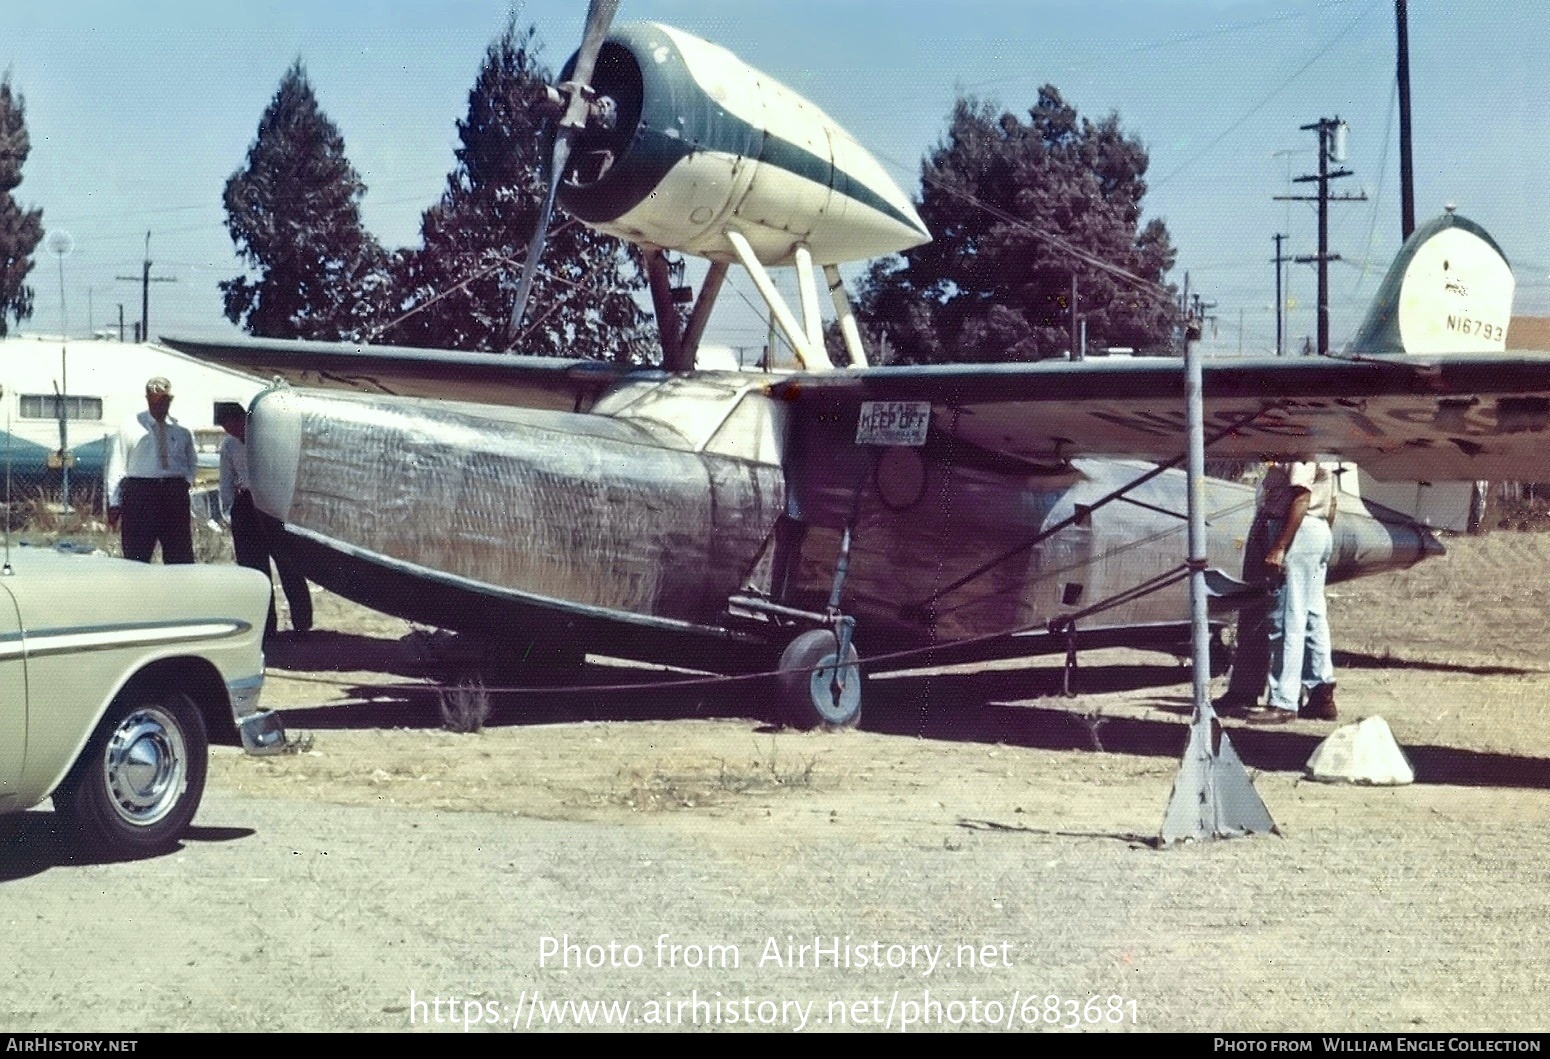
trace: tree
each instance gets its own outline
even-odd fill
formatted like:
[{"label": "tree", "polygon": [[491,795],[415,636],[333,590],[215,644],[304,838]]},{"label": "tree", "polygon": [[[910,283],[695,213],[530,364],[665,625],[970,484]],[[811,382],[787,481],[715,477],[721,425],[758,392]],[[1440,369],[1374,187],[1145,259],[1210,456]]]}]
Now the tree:
[{"label": "tree", "polygon": [[244,168],[234,173],[225,186],[226,224],[240,255],[257,273],[256,279],[242,276],[221,282],[227,317],[254,335],[283,338],[360,339],[385,310],[389,258],[362,225],[359,206],[366,188],[345,156],[344,141],[334,123],[321,111],[300,59],[283,76],[277,92],[263,114]]},{"label": "tree", "polygon": [[11,195],[22,180],[21,169],[30,152],[30,142],[25,123],[25,105],[23,97],[12,89],[9,72],[0,77],[0,338],[9,333],[8,318],[18,323],[32,315],[33,291],[24,281],[34,266],[32,256],[43,235],[42,209],[24,210]]},{"label": "tree", "polygon": [[1162,282],[1175,257],[1166,226],[1158,219],[1139,225],[1148,158],[1142,143],[1123,134],[1116,114],[1096,124],[1080,118],[1053,86],[1043,86],[1026,122],[982,102],[961,98],[955,103],[946,137],[923,162],[920,215],[934,235],[933,242],[873,265],[860,283],[859,315],[875,338],[885,336],[894,362],[1025,361],[1060,355],[1070,348],[1072,276],[1076,276],[1079,315],[1086,318],[1089,345],[1155,346],[1169,341],[1178,313]]},{"label": "tree", "polygon": [[[538,105],[550,76],[539,63],[535,28],[519,31],[513,19],[488,49],[469,98],[467,117],[457,123],[460,145],[441,200],[422,216],[422,248],[401,253],[395,261],[394,302],[401,316],[380,338],[395,344],[492,351],[510,346],[509,319],[524,255],[545,193],[547,150],[543,112]],[[557,211],[516,351],[525,354],[578,356],[643,361],[654,346],[652,328],[631,293],[644,287],[637,253],[628,244],[594,231]]]}]

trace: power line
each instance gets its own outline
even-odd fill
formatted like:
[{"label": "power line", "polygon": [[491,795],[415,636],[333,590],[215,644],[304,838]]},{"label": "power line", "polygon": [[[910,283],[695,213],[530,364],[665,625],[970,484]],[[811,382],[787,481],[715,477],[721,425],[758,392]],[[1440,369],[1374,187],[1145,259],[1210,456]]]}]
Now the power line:
[{"label": "power line", "polygon": [[1373,0],[1365,10],[1332,37],[1288,77],[1241,116],[1223,129],[1217,136],[1164,177],[1150,185],[1154,189],[1167,183],[1192,166],[1260,111],[1326,54],[1377,7],[1382,0]]},{"label": "power line", "polygon": [[[1237,23],[1206,30],[1141,43],[1126,47],[1109,49],[1108,54],[1116,56],[1136,54],[1259,28],[1266,25],[1301,19],[1303,15],[1296,13],[1269,16],[1249,22]],[[969,91],[1022,81],[1037,80],[1035,76],[1025,73],[1021,73],[966,85],[965,89]]]}]

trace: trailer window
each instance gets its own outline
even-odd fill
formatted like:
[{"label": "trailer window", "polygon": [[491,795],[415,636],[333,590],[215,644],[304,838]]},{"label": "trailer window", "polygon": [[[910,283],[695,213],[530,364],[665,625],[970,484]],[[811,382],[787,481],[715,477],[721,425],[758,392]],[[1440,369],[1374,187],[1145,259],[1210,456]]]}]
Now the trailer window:
[{"label": "trailer window", "polygon": [[54,394],[21,394],[20,399],[19,417],[23,419],[34,419],[57,420],[61,418],[84,421],[101,421],[103,410],[102,397],[67,395],[63,398],[64,414],[62,418],[60,410],[61,397]]}]

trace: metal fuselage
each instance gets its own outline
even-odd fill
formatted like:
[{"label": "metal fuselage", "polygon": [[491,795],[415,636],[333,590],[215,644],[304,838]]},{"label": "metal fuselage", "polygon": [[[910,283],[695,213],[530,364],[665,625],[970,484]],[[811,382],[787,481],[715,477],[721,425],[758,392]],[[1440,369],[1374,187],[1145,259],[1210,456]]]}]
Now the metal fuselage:
[{"label": "metal fuselage", "polygon": [[[309,579],[402,618],[509,641],[558,641],[601,653],[718,667],[763,656],[752,647],[784,645],[791,630],[740,613],[728,600],[750,594],[781,604],[820,611],[831,589],[843,527],[853,519],[853,542],[841,606],[858,620],[858,638],[871,652],[1032,630],[1178,566],[1183,554],[1184,476],[1170,471],[1029,547],[1019,547],[1146,472],[1146,463],[1087,459],[1045,469],[932,434],[919,449],[856,446],[854,422],[813,420],[797,432],[758,376],[700,373],[626,381],[585,412],[499,408],[276,389],[256,400],[250,430],[258,504],[288,524]],[[1351,512],[1338,518],[1332,580],[1410,564],[1439,548],[1422,527]],[[1236,576],[1253,514],[1253,490],[1230,482],[1209,483],[1211,563]],[[1184,612],[1182,585],[1091,616],[1081,627],[1094,631],[1178,624]]]}]

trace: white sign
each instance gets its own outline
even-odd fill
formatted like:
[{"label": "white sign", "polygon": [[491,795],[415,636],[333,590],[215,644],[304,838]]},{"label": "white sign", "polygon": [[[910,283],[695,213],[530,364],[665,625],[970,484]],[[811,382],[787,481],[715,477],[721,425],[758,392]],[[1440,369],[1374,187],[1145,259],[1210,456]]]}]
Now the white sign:
[{"label": "white sign", "polygon": [[857,445],[920,446],[925,444],[930,422],[931,402],[919,401],[875,401],[861,403],[856,440]]}]

